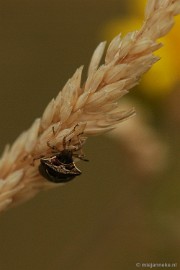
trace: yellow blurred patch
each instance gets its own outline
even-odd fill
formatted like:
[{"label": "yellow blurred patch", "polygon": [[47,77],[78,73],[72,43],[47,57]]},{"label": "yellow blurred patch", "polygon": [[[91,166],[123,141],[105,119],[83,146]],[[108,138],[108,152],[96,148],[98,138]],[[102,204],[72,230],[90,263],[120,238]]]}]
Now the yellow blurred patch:
[{"label": "yellow blurred patch", "polygon": [[[161,57],[161,60],[152,67],[150,71],[143,76],[140,86],[141,91],[149,97],[153,98],[166,96],[168,94],[172,91],[174,86],[180,79],[180,56],[179,52],[180,44],[180,16],[176,18],[176,22],[174,27],[168,35],[164,38],[160,40],[164,45],[156,54]],[[102,32],[103,38],[109,41],[115,36],[120,33],[124,35],[130,32],[137,30],[142,26],[143,16],[146,0],[137,0],[135,4],[135,1],[129,8],[130,12],[124,17],[115,19],[107,23],[104,27]]]}]

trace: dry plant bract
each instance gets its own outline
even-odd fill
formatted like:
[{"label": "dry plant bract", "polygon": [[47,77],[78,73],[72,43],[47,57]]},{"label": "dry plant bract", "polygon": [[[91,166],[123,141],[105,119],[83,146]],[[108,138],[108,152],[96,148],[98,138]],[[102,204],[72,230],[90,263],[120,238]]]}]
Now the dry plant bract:
[{"label": "dry plant bract", "polygon": [[130,89],[136,85],[141,77],[159,58],[152,53],[158,49],[163,45],[156,40],[167,34],[172,27],[174,22],[173,17],[180,12],[180,0],[149,0],[146,7],[144,22],[140,30],[129,33],[123,38],[119,35],[112,40],[105,53],[105,59],[104,64],[100,65],[100,62],[104,53],[106,42],[100,43],[93,55],[89,66],[87,79],[83,85],[81,82],[81,78],[83,67],[78,68],[74,74],[68,81],[55,99],[48,104],[41,118],[36,119],[29,129],[21,134],[11,146],[6,146],[0,161],[0,211],[4,210],[29,199],[42,190],[58,186],[47,181],[39,174],[38,170],[39,160],[34,161],[33,167],[33,160],[42,156],[50,156],[53,150],[47,144],[55,147],[61,151],[63,148],[64,137],[68,143],[68,147],[72,149],[80,143],[84,143],[88,136],[93,135],[101,134],[115,128],[116,124],[131,117],[134,113],[134,108],[127,111],[122,111],[118,105],[117,100],[127,93]]}]

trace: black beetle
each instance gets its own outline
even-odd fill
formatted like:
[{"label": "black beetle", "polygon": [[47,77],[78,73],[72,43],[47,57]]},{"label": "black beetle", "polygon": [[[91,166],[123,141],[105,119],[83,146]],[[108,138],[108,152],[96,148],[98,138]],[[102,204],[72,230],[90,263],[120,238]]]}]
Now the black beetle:
[{"label": "black beetle", "polygon": [[81,172],[76,166],[73,160],[73,152],[74,151],[65,149],[60,152],[50,157],[46,158],[45,157],[40,159],[39,171],[42,176],[48,180],[55,183],[64,183],[70,181],[77,176],[81,174]]}]

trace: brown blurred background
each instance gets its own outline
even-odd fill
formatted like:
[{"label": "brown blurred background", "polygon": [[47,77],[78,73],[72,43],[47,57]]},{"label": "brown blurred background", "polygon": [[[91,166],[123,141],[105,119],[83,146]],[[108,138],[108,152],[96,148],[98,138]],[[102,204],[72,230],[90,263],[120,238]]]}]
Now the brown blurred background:
[{"label": "brown blurred background", "polygon": [[[132,151],[131,142],[125,139],[133,135],[132,131],[119,138],[112,136],[103,136],[89,139],[84,150],[90,162],[79,164],[83,172],[81,176],[63,187],[40,194],[32,200],[1,215],[0,220],[0,270],[22,269],[27,270],[51,269],[72,270],[103,270],[136,269],[135,263],[141,262],[179,262],[180,232],[179,226],[180,220],[179,208],[180,204],[179,129],[179,124],[177,100],[179,85],[172,95],[159,103],[145,100],[139,95],[136,89],[132,97],[136,100],[135,104],[143,105],[143,114],[151,129],[159,134],[158,141],[165,141],[167,151],[166,164],[159,170],[142,169],[136,162],[137,149]],[[83,65],[87,66],[93,51],[98,43],[102,40],[102,29],[107,22],[118,16],[122,16],[128,12],[128,5],[124,1],[116,0],[75,0],[50,0],[0,0],[0,92],[1,152],[6,143],[12,143],[19,133],[28,128],[35,118],[40,116],[49,100],[56,95],[78,66]],[[131,7],[133,1],[128,1]]]}]

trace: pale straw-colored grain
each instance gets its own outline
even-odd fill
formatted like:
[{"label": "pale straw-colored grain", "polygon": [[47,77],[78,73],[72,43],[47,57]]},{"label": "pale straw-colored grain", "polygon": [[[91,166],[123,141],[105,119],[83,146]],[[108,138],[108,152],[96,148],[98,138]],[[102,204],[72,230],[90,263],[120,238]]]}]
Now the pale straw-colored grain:
[{"label": "pale straw-colored grain", "polygon": [[[112,40],[105,53],[105,48],[106,42],[100,43],[96,49],[90,62],[87,78],[83,85],[81,81],[83,67],[78,68],[74,74],[67,82],[56,98],[51,100],[47,106],[41,118],[35,120],[30,129],[26,131],[19,136],[11,147],[7,146],[0,161],[0,209],[1,211],[25,201],[29,199],[42,190],[58,186],[47,181],[38,173],[39,158],[42,156],[48,156],[52,155],[52,150],[48,144],[59,149],[60,152],[64,146],[64,139],[68,144],[69,149],[73,149],[81,143],[85,142],[87,136],[101,134],[115,128],[118,123],[134,115],[134,109],[123,111],[118,105],[117,101],[133,87],[138,83],[141,77],[159,58],[152,53],[163,45],[155,40],[165,35],[172,28],[174,21],[173,16],[180,13],[180,0],[149,0],[146,9],[144,22],[140,30],[129,33],[123,38],[119,35]],[[100,65],[103,55],[105,54],[104,64]]]}]

